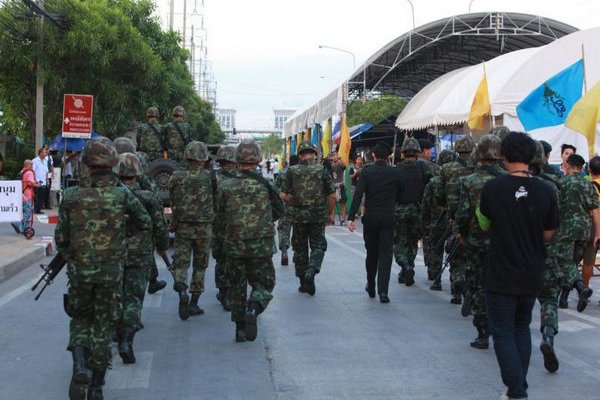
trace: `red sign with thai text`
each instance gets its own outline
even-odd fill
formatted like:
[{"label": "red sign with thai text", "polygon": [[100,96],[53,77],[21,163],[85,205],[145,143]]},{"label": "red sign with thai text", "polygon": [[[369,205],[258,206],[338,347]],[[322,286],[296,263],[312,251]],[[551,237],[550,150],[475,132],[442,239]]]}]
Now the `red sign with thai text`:
[{"label": "red sign with thai text", "polygon": [[64,94],[63,113],[62,134],[63,138],[82,138],[87,139],[91,138],[93,109],[93,95]]}]

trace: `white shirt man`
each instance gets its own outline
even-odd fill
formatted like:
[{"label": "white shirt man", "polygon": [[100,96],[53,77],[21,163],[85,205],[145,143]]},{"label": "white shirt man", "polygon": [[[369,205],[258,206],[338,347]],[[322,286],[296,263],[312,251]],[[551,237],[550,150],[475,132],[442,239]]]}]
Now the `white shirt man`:
[{"label": "white shirt man", "polygon": [[32,162],[32,166],[34,173],[36,182],[39,182],[44,187],[47,183],[48,173],[49,173],[48,162],[46,158],[46,152],[44,149],[40,149],[38,153],[38,157],[35,158]]}]

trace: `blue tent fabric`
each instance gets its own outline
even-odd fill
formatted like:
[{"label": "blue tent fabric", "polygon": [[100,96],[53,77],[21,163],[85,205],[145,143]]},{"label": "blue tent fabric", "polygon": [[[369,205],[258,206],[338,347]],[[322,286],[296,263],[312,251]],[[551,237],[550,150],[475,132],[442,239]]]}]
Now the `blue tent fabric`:
[{"label": "blue tent fabric", "polygon": [[373,127],[373,125],[368,123],[365,123],[361,124],[350,127],[349,131],[350,135],[350,138],[353,139]]},{"label": "blue tent fabric", "polygon": [[[87,139],[74,139],[66,138],[66,151],[74,151],[78,152],[82,151],[85,146],[87,142]],[[65,151],[65,140],[62,136],[62,132],[61,131],[48,145],[49,150],[61,151]],[[91,138],[104,137],[96,132],[92,132]]]}]

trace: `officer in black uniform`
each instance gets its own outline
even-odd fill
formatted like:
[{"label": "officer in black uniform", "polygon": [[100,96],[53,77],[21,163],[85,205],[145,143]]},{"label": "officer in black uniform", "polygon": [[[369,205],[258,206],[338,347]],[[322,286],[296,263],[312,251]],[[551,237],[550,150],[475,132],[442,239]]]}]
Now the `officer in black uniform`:
[{"label": "officer in black uniform", "polygon": [[400,177],[398,169],[389,166],[386,161],[391,152],[391,148],[385,142],[380,142],[375,147],[373,152],[374,164],[366,167],[359,177],[349,214],[349,231],[355,231],[355,215],[360,206],[363,195],[365,195],[365,213],[362,218],[363,226],[363,235],[367,254],[366,259],[367,284],[365,289],[370,297],[374,299],[376,291],[375,280],[377,276],[377,289],[381,303],[389,303],[388,290],[393,253],[394,208],[397,195],[400,189]]}]

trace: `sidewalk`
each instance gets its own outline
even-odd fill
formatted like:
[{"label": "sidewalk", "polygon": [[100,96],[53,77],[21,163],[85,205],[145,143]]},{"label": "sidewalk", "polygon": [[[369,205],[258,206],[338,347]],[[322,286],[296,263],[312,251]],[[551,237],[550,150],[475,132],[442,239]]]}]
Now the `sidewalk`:
[{"label": "sidewalk", "polygon": [[35,231],[35,235],[32,239],[28,240],[22,235],[17,235],[9,223],[0,223],[0,284],[4,282],[24,269],[48,256],[53,254],[54,250],[54,237],[55,222],[57,214],[57,209],[44,210],[44,214],[35,214],[33,227]]}]

